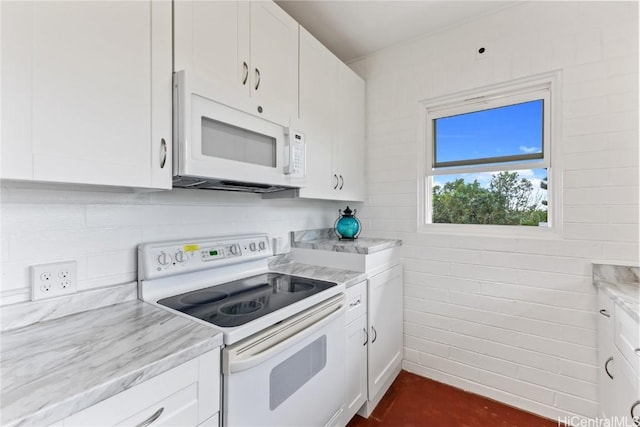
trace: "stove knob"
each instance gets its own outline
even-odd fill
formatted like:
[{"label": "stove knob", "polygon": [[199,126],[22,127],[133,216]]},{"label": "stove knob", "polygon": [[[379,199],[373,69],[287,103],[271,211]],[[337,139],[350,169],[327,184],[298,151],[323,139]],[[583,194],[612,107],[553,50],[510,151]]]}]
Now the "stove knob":
[{"label": "stove knob", "polygon": [[249,247],[251,251],[256,251],[256,244],[257,243],[253,242],[251,243],[250,243]]},{"label": "stove knob", "polygon": [[233,255],[238,255],[239,253],[239,247],[236,245],[231,245],[229,248],[230,253]]},{"label": "stove knob", "polygon": [[171,255],[164,252],[161,252],[159,256],[158,257],[158,263],[161,265],[167,265],[171,263],[172,262],[172,258]]},{"label": "stove knob", "polygon": [[266,248],[266,243],[264,241],[260,241],[262,242],[259,242],[259,249],[261,250],[265,250]]},{"label": "stove knob", "polygon": [[175,253],[174,257],[177,262],[182,263],[186,262],[187,261],[187,257],[184,251],[179,251]]}]

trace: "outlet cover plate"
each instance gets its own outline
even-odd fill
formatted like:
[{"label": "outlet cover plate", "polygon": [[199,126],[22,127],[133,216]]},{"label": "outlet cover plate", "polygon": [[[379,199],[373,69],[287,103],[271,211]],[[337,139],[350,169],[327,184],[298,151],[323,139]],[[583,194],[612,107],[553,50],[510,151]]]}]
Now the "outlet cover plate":
[{"label": "outlet cover plate", "polygon": [[77,265],[76,261],[66,261],[62,262],[36,265],[31,266],[31,300],[34,301],[74,293],[77,291]]}]

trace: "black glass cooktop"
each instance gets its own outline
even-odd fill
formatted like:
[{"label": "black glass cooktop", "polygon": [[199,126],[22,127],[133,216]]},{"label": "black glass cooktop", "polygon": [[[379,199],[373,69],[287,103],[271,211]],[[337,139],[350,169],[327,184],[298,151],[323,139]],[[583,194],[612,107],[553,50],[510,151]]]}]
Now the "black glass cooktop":
[{"label": "black glass cooktop", "polygon": [[266,273],[177,295],[159,300],[158,303],[221,327],[234,327],[244,324],[334,286],[336,283],[322,281],[275,273]]}]

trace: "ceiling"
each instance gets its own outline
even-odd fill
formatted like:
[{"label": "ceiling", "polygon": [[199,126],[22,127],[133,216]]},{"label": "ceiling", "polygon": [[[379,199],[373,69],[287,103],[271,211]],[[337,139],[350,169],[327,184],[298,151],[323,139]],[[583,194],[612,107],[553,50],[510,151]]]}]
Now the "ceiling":
[{"label": "ceiling", "polygon": [[477,16],[487,14],[515,3],[515,1],[482,1],[446,0],[434,1],[428,0],[414,1],[396,0],[392,1],[374,0],[276,0],[276,3],[343,61],[347,63],[399,42],[425,34],[432,33],[450,26],[467,21]]}]

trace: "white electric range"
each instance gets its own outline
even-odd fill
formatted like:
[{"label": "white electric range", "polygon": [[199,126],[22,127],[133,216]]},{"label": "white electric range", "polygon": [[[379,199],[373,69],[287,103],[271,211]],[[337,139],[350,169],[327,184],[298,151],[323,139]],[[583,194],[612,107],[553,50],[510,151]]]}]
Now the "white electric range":
[{"label": "white electric range", "polygon": [[267,263],[272,254],[267,234],[256,234],[148,243],[138,247],[138,287],[140,299],[219,330],[223,334],[225,346],[222,351],[223,399],[222,421],[225,426],[267,426],[334,425],[343,408],[343,366],[345,335],[345,306],[344,287],[334,283],[270,272]]}]

